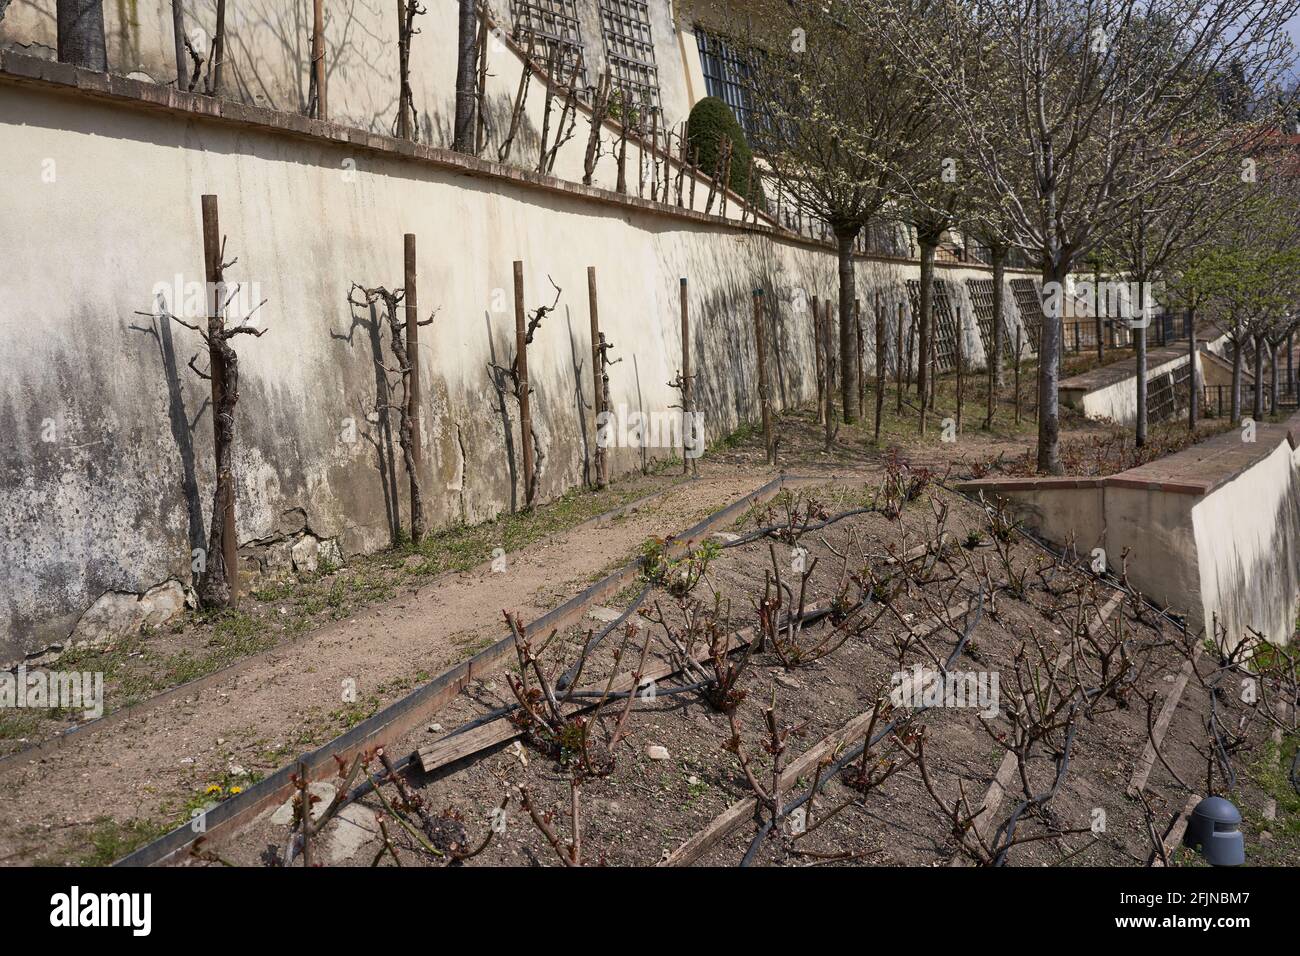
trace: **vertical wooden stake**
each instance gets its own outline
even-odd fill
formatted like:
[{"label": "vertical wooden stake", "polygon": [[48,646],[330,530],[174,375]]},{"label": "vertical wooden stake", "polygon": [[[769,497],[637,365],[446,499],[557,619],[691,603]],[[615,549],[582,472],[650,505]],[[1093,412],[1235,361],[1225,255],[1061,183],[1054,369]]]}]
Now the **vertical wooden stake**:
[{"label": "vertical wooden stake", "polygon": [[599,327],[596,269],[590,265],[587,270],[589,301],[589,313],[592,357],[593,403],[596,436],[594,456],[596,483],[598,489],[606,487],[607,481],[607,452],[601,437],[601,428],[603,417],[606,411],[604,403],[605,391],[603,359],[601,352],[601,337]]},{"label": "vertical wooden stake", "polygon": [[[420,425],[421,396],[416,265],[416,238],[414,234],[404,234],[404,300],[406,312],[406,341],[409,365],[408,390],[408,415],[411,432],[411,452],[416,471],[409,476],[412,503],[418,493],[418,479],[422,466],[422,447]],[[412,513],[412,541],[419,542],[423,529],[418,527]]]},{"label": "vertical wooden stake", "polygon": [[1019,425],[1021,419],[1021,396],[1020,373],[1022,346],[1022,327],[1017,326],[1016,335],[1016,344],[1014,368],[1014,422]]},{"label": "vertical wooden stake", "polygon": [[515,259],[513,266],[516,330],[516,368],[518,381],[520,414],[520,436],[522,452],[525,510],[532,509],[534,502],[534,464],[527,364],[526,319],[525,312],[523,262]]},{"label": "vertical wooden stake", "polygon": [[822,346],[820,304],[818,296],[812,296],[812,328],[814,337],[815,367],[817,387],[817,423],[821,425],[824,421],[824,394],[827,387],[826,380],[826,363]]},{"label": "vertical wooden stake", "polygon": [[323,28],[323,0],[314,0],[312,48],[313,69],[316,80],[317,107],[316,118],[324,121],[328,119],[325,60]]},{"label": "vertical wooden stake", "polygon": [[961,308],[956,307],[956,322],[957,332],[955,340],[956,352],[956,433],[960,435],[962,430],[964,387],[964,347]]},{"label": "vertical wooden stake", "polygon": [[769,466],[776,466],[776,451],[770,403],[770,392],[768,380],[766,342],[763,318],[763,290],[757,287],[753,293],[755,330],[758,365],[761,412],[767,462]]},{"label": "vertical wooden stake", "polygon": [[863,414],[862,410],[865,406],[866,381],[865,370],[865,336],[862,323],[859,298],[855,297],[853,306],[854,328],[856,333],[857,357],[857,385],[859,414]]},{"label": "vertical wooden stake", "polygon": [[1194,432],[1199,413],[1199,386],[1197,378],[1196,362],[1197,352],[1197,340],[1194,322],[1194,312],[1189,310],[1188,334],[1189,342],[1188,358],[1189,362],[1189,413],[1188,424],[1189,430]]},{"label": "vertical wooden stake", "polygon": [[[218,196],[209,194],[201,196],[203,239],[207,288],[209,297],[210,374],[214,423],[214,437],[219,426],[216,418],[223,404],[227,371],[224,355],[215,342],[214,334],[223,323],[220,319],[221,298],[224,293],[222,246],[218,212]],[[234,476],[220,474],[221,464],[218,456],[216,463],[216,481],[226,489],[220,504],[222,516],[221,551],[231,604],[235,602],[239,592],[238,560],[237,555],[238,537],[235,519]],[[213,556],[209,554],[205,559],[210,562]]]},{"label": "vertical wooden stake", "polygon": [[684,275],[680,280],[681,336],[682,346],[682,393],[683,415],[683,474],[698,474],[697,458],[687,452],[698,452],[693,443],[703,437],[687,431],[693,428],[693,413],[688,298],[688,280]]},{"label": "vertical wooden stake", "polygon": [[887,345],[885,339],[884,311],[880,301],[880,293],[877,288],[875,299],[876,384],[875,420],[874,435],[875,442],[879,444],[881,428],[886,378]]},{"label": "vertical wooden stake", "polygon": [[904,363],[904,333],[903,329],[905,318],[905,305],[899,302],[897,310],[896,380],[897,406],[896,412],[901,418],[903,403],[903,391],[904,379],[903,375]]}]

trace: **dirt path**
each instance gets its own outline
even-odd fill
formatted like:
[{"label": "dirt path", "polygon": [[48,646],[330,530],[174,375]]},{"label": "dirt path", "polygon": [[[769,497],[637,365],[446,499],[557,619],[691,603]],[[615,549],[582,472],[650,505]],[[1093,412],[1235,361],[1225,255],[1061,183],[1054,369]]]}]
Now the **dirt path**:
[{"label": "dirt path", "polygon": [[[603,527],[588,525],[552,537],[510,556],[505,574],[483,569],[448,576],[317,631],[308,640],[255,657],[225,677],[143,713],[131,714],[103,732],[10,768],[0,779],[0,860],[10,865],[112,858],[165,828],[202,802],[206,787],[246,785],[343,730],[501,636],[500,609],[509,608],[531,620],[572,596],[612,567],[627,560],[648,536],[672,534],[756,489],[772,477],[765,470],[722,465],[702,470],[701,479],[677,487]],[[344,700],[346,681],[355,683],[355,700]]]}]

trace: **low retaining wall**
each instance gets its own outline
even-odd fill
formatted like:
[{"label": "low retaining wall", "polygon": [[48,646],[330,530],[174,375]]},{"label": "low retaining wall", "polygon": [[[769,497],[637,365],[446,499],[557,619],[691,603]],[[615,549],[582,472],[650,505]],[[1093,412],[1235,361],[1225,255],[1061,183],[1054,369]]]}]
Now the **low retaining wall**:
[{"label": "low retaining wall", "polygon": [[1102,478],[981,479],[960,484],[962,492],[1006,501],[1026,528],[1060,547],[1073,544],[1085,560],[1095,548],[1104,548],[1108,569],[1118,575],[1123,567],[1132,586],[1154,601],[1187,616],[1191,629],[1221,629],[1232,644],[1256,632],[1277,643],[1287,643],[1296,631],[1300,597],[1300,416],[1284,425],[1257,425],[1254,443],[1244,442],[1239,431],[1226,432],[1179,453],[1120,474]]},{"label": "low retaining wall", "polygon": [[[154,613],[129,601],[168,581],[189,582],[193,550],[205,547],[212,488],[210,386],[186,366],[205,347],[194,332],[160,315],[157,287],[173,312],[191,283],[203,282],[200,195],[217,194],[230,267],[226,279],[246,285],[265,336],[236,338],[242,375],[237,420],[237,519],[241,546],[263,548],[259,561],[297,564],[338,547],[344,555],[385,547],[405,520],[406,481],[388,417],[374,410],[388,395],[379,361],[393,365],[379,316],[348,304],[351,284],[401,286],[403,233],[417,235],[420,315],[435,317],[421,332],[423,480],[431,526],[486,520],[517,504],[523,494],[515,463],[520,438],[513,398],[503,395],[489,366],[510,364],[514,346],[512,261],[524,260],[528,309],[553,301],[552,279],[564,292],[528,350],[542,500],[551,499],[589,477],[592,422],[587,266],[597,269],[601,326],[621,362],[611,368],[612,406],[629,412],[670,413],[680,352],[679,277],[688,276],[698,404],[711,440],[758,416],[751,290],[764,287],[774,397],[779,408],[814,397],[810,299],[836,290],[836,255],[825,244],[344,127],[0,52],[0,221],[23,226],[0,231],[0,416],[7,438],[0,457],[0,665],[66,642],[85,611],[107,593],[133,623]],[[866,318],[878,287],[888,305],[901,300],[916,263],[858,256],[858,287]],[[672,450],[619,447],[612,451],[612,473],[626,472]],[[944,264],[970,327],[965,281],[988,270]],[[874,358],[873,324],[868,320],[866,356]]]}]

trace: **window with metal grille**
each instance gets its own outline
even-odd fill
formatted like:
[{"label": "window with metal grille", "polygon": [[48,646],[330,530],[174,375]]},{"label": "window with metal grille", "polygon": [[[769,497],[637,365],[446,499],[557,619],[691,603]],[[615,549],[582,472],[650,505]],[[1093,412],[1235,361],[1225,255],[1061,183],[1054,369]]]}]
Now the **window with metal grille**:
[{"label": "window with metal grille", "polygon": [[[934,367],[941,372],[951,371],[956,368],[957,328],[951,304],[951,299],[947,280],[935,279],[933,283],[932,309],[933,319],[933,342],[932,347],[935,360]],[[921,283],[917,280],[908,280],[907,284],[913,315],[920,315],[920,297]]]},{"label": "window with metal grille", "polygon": [[544,67],[550,66],[552,55],[557,57],[554,79],[567,83],[577,67],[577,78],[580,89],[585,89],[587,85],[586,67],[583,44],[575,0],[511,0],[514,39],[526,50],[531,50],[532,59]]},{"label": "window with metal grille", "polygon": [[659,83],[647,3],[640,0],[600,0],[599,4],[607,64],[615,87],[623,92],[631,106],[653,113],[660,109]]},{"label": "window with metal grille", "polygon": [[723,100],[730,108],[748,137],[751,141],[759,130],[751,90],[754,69],[750,59],[738,44],[724,37],[703,30],[696,27],[697,46],[708,95]]}]

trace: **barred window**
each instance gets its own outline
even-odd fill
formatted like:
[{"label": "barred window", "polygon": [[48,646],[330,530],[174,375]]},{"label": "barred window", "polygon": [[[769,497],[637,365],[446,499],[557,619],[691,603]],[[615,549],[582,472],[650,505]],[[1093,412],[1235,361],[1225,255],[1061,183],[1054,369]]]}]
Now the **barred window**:
[{"label": "barred window", "polygon": [[652,113],[660,110],[660,89],[647,3],[640,0],[600,0],[599,6],[607,61],[614,87],[623,91],[631,105],[645,108]]},{"label": "barred window", "polygon": [[544,68],[550,64],[552,55],[558,56],[555,80],[567,83],[577,64],[579,89],[585,89],[587,81],[583,42],[576,7],[576,0],[512,0],[513,32],[515,40],[532,53],[532,58]]},{"label": "barred window", "polygon": [[753,141],[758,132],[755,109],[750,91],[754,66],[734,41],[696,27],[697,45],[708,95],[723,100],[731,109],[749,139]]}]

